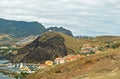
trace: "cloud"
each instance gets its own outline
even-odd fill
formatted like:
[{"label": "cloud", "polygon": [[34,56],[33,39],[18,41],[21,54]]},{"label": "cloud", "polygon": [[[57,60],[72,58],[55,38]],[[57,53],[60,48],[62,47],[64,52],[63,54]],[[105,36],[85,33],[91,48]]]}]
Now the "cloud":
[{"label": "cloud", "polygon": [[120,27],[120,19],[119,21],[120,15],[120,0],[0,0],[0,17],[3,18],[15,20],[35,21],[37,21],[41,23],[47,27],[54,26],[62,27],[60,26],[62,26],[68,29],[73,30],[71,31],[75,34],[73,35],[101,35],[105,34],[109,35],[120,35],[119,31]]}]

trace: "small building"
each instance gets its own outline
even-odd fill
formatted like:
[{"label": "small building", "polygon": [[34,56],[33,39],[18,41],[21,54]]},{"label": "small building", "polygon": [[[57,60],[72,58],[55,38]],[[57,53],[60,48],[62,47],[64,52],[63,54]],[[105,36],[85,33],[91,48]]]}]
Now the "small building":
[{"label": "small building", "polygon": [[65,62],[69,62],[73,60],[72,59],[67,57],[65,57]]},{"label": "small building", "polygon": [[21,64],[20,62],[19,67],[19,68],[23,68],[24,67],[22,62]]},{"label": "small building", "polygon": [[53,61],[47,60],[49,61],[45,61],[45,65],[52,66],[53,65]]},{"label": "small building", "polygon": [[25,67],[21,67],[20,70],[25,71],[31,71],[29,67],[28,69],[28,66],[23,66]]},{"label": "small building", "polygon": [[97,49],[93,47],[89,44],[84,44],[81,49],[80,52],[80,54],[86,55],[89,54],[94,54],[96,50]]},{"label": "small building", "polygon": [[65,62],[68,62],[76,60],[82,57],[80,56],[82,55],[69,55],[65,57]]},{"label": "small building", "polygon": [[14,55],[15,55],[19,52],[17,51],[12,51],[11,53]]},{"label": "small building", "polygon": [[63,58],[56,58],[54,61],[55,64],[60,64],[65,63],[65,59]]},{"label": "small building", "polygon": [[6,46],[1,46],[0,49],[8,49],[8,47]]},{"label": "small building", "polygon": [[47,65],[45,64],[39,64],[38,67],[38,69],[43,69],[47,67]]}]

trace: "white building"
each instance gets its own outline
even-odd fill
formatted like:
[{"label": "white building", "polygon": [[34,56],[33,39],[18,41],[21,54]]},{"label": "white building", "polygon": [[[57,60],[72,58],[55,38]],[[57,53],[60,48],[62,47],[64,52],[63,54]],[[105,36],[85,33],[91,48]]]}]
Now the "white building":
[{"label": "white building", "polygon": [[65,63],[65,59],[63,58],[57,58],[54,60],[55,64],[60,64]]}]

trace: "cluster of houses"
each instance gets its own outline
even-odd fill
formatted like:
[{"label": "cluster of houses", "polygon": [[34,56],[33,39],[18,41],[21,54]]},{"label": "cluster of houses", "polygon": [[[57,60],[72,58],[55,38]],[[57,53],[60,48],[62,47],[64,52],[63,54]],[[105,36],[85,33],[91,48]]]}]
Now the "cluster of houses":
[{"label": "cluster of houses", "polygon": [[85,54],[89,54],[94,53],[98,50],[98,47],[97,46],[93,47],[89,44],[84,44],[81,49],[80,52],[80,54],[76,55],[68,55],[64,57],[60,57],[56,58],[55,59],[54,61],[48,60],[44,62],[46,63],[42,64],[39,63],[39,64],[30,65],[26,64],[28,65],[21,63],[20,63],[17,65],[15,67],[22,71],[27,71],[28,73],[32,73],[39,69],[44,69],[50,66],[61,64],[68,62],[74,61],[81,58],[85,57]]},{"label": "cluster of houses", "polygon": [[8,49],[8,47],[6,46],[0,46],[0,49]]},{"label": "cluster of houses", "polygon": [[38,69],[43,69],[49,66],[61,64],[68,62],[69,62],[82,58],[86,56],[82,55],[78,54],[79,55],[68,55],[64,57],[59,57],[54,59],[56,60],[53,61],[49,60],[44,62],[46,63],[44,64],[40,64],[38,65]]},{"label": "cluster of houses", "polygon": [[16,54],[17,52],[18,47],[14,46],[0,46],[0,54],[3,53],[9,53]]},{"label": "cluster of houses", "polygon": [[94,47],[93,47],[89,44],[84,44],[79,52],[79,53],[83,55],[86,55],[89,54],[87,55],[91,54],[95,54],[98,50],[98,46],[97,45]]},{"label": "cluster of houses", "polygon": [[40,69],[44,69],[50,66],[61,64],[68,62],[70,62],[81,58],[85,56],[79,54],[77,55],[68,55],[64,57],[55,58],[55,60],[54,61],[48,60],[44,62],[46,63],[42,64],[38,63],[40,64],[30,64],[26,63],[28,64],[24,63],[19,63],[11,64],[11,66],[15,68],[21,72],[33,73],[37,70]]}]

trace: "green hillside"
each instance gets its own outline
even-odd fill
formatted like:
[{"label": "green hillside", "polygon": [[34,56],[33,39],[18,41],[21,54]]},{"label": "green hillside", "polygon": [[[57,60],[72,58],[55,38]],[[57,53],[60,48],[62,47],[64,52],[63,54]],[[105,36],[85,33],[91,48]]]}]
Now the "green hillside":
[{"label": "green hillside", "polygon": [[3,33],[10,34],[10,35],[15,37],[19,37],[23,36],[21,37],[26,36],[38,34],[41,34],[45,29],[45,27],[41,24],[37,22],[30,22],[20,21],[16,21],[10,20],[0,19],[0,32]]}]

